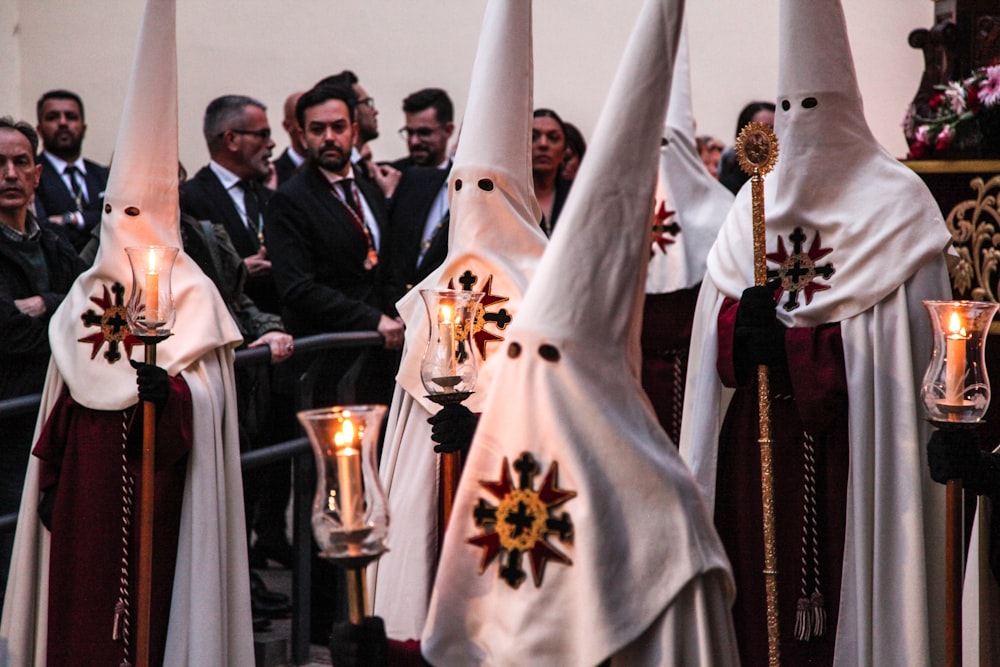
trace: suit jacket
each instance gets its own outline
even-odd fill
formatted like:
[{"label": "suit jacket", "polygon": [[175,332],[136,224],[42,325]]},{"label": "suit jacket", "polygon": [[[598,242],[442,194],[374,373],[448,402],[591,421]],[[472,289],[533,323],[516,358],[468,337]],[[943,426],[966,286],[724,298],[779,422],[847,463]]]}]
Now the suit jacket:
[{"label": "suit jacket", "polygon": [[273,161],[275,168],[279,186],[289,180],[297,171],[299,167],[295,163],[289,155],[287,147],[277,159]]},{"label": "suit jacket", "polygon": [[325,332],[376,330],[382,314],[386,312],[378,281],[391,251],[386,241],[391,237],[383,196],[379,189],[363,179],[356,179],[356,185],[372,211],[379,226],[382,250],[378,265],[371,270],[363,267],[368,248],[365,236],[358,228],[343,204],[332,191],[326,178],[317,168],[307,164],[276,192],[265,211],[265,232],[275,280],[283,306],[282,315],[288,331],[296,336]]},{"label": "suit jacket", "polygon": [[430,246],[422,259],[418,260],[425,223],[434,201],[449,175],[449,170],[417,166],[406,169],[397,187],[389,208],[391,235],[390,261],[386,265],[385,292],[395,313],[395,302],[442,263],[447,256],[448,222],[447,215],[445,221],[432,238]]},{"label": "suit jacket", "polygon": [[[86,171],[85,180],[88,198],[83,208],[84,227],[66,226],[56,226],[61,234],[79,251],[89,241],[91,229],[100,223],[102,214],[104,193],[106,188],[109,172],[108,168],[88,160],[84,160]],[[56,168],[42,152],[36,161],[43,166],[39,187],[36,190],[36,210],[40,220],[52,215],[61,215],[67,212],[75,211],[76,207],[74,196]]]},{"label": "suit jacket", "polygon": [[412,167],[419,166],[414,164],[411,157],[408,155],[398,159],[389,163],[389,165],[399,170],[404,172]]},{"label": "suit jacket", "polygon": [[[260,248],[260,242],[256,233],[248,229],[242,217],[222,183],[209,167],[205,166],[180,187],[180,204],[182,212],[198,220],[209,220],[224,227],[241,258],[256,254]],[[279,313],[280,303],[272,275],[249,277],[244,290],[262,311],[274,313]],[[260,209],[264,210],[273,192],[261,186],[260,193]]]},{"label": "suit jacket", "polygon": [[42,391],[50,353],[48,326],[51,316],[60,305],[75,279],[87,266],[53,226],[42,226],[38,242],[46,262],[49,279],[49,290],[40,294],[45,303],[46,311],[42,317],[33,317],[20,312],[14,301],[39,294],[32,279],[33,269],[15,243],[0,234],[0,400]]}]

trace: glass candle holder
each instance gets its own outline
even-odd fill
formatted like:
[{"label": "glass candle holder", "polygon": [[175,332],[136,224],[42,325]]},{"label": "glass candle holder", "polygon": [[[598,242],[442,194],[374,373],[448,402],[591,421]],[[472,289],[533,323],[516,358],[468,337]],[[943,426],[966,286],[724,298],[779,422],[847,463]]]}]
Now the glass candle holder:
[{"label": "glass candle holder", "polygon": [[431,398],[453,396],[459,400],[471,394],[475,386],[478,372],[476,356],[472,348],[479,302],[484,293],[454,290],[432,290],[424,289],[420,291],[427,311],[429,325],[427,343],[420,367],[421,381]]},{"label": "glass candle holder", "polygon": [[379,557],[386,549],[389,520],[386,497],[377,471],[377,450],[382,421],[387,408],[383,404],[328,407],[299,412],[297,416],[308,436],[313,450],[316,467],[316,484],[312,515],[313,533],[323,558],[338,561],[347,567],[357,567]]},{"label": "glass candle holder", "polygon": [[165,246],[127,247],[126,251],[131,267],[133,280],[131,293],[126,308],[126,316],[133,333],[138,336],[155,336],[160,337],[169,335],[174,324],[176,316],[176,311],[171,292],[171,273],[179,248]]},{"label": "glass candle holder", "polygon": [[984,353],[987,334],[999,304],[973,301],[924,301],[933,326],[934,345],[933,353],[921,386],[921,399],[928,418],[940,422],[975,423],[982,419],[989,406],[991,394]]}]

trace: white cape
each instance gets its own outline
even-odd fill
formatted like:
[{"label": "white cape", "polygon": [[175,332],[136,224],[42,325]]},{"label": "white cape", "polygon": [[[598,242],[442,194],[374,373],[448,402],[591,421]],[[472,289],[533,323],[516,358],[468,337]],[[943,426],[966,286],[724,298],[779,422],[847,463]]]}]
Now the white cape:
[{"label": "white cape", "polygon": [[[193,445],[188,462],[164,665],[170,667],[213,665],[249,666],[254,664],[248,566],[236,411],[225,406],[236,406],[232,348],[227,346],[205,354],[181,372],[191,392],[193,407]],[[39,461],[31,456],[22,499],[0,633],[0,642],[7,642],[9,667],[29,667],[46,664],[49,534],[37,518]],[[35,437],[62,393],[63,381],[54,363],[50,364]]]}]

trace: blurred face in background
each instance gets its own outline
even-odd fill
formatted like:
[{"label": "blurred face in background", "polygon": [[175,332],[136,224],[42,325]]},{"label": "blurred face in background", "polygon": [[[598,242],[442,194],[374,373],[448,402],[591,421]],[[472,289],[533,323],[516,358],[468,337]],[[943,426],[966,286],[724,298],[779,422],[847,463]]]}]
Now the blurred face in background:
[{"label": "blurred face in background", "polygon": [[532,170],[536,178],[547,176],[558,172],[561,166],[566,149],[565,137],[559,122],[550,117],[541,116],[533,118],[532,141]]}]

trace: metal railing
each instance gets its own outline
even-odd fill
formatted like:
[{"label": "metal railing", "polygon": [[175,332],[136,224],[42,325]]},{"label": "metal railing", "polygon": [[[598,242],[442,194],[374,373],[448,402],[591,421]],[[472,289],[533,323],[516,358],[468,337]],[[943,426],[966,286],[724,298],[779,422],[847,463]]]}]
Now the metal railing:
[{"label": "metal railing", "polygon": [[[312,475],[313,458],[307,438],[301,437],[241,453],[241,466],[244,471],[257,468],[288,459],[292,460],[292,545],[295,555],[292,570],[292,609],[291,638],[292,660],[295,665],[309,663],[311,559],[312,539],[311,531]],[[384,346],[384,338],[378,332],[351,332],[319,334],[295,339],[295,357],[320,356],[323,352],[336,349],[359,349],[364,355],[366,348]],[[0,401],[0,424],[6,418],[38,412],[41,399],[40,393]],[[317,381],[313,363],[301,376],[296,386],[296,409],[312,408],[312,391]],[[270,364],[270,355],[268,346],[239,350],[234,357],[236,367]],[[12,532],[16,529],[17,514],[0,515],[0,534]]]}]

